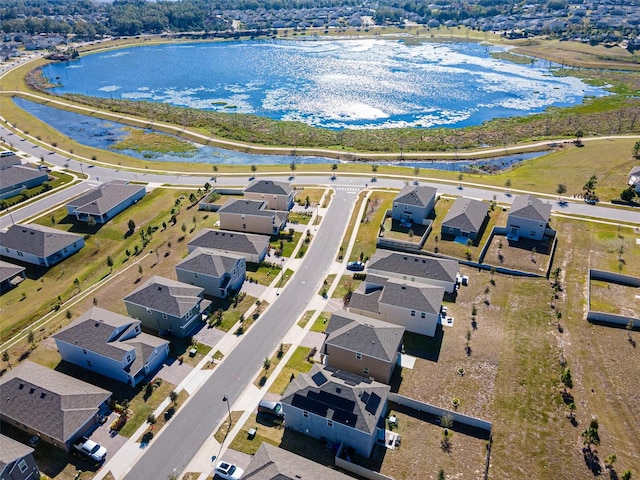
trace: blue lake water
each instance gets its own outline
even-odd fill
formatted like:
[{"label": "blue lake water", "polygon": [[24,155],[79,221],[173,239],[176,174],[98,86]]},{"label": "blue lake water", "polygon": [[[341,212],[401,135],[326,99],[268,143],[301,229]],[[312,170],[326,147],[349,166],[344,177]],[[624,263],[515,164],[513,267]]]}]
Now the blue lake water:
[{"label": "blue lake water", "polygon": [[[38,118],[63,134],[79,143],[96,148],[114,151],[113,146],[129,134],[127,129],[132,128],[124,124],[75,113],[28,101],[16,96],[13,101],[19,107]],[[293,162],[304,164],[319,164],[336,162],[336,160],[323,157],[280,155],[264,155],[244,153],[206,146],[196,145],[198,151],[186,154],[178,154],[150,152],[140,152],[132,150],[117,150],[120,153],[141,159],[151,159],[155,161],[194,163],[262,165],[269,164],[289,164]],[[473,167],[477,168],[486,167],[501,170],[521,161],[545,154],[538,152],[505,156],[497,158],[472,161],[463,160],[457,161],[418,161],[396,162],[380,162],[381,164],[443,170],[464,171]]]},{"label": "blue lake water", "polygon": [[540,112],[550,106],[567,106],[580,103],[585,96],[599,96],[607,94],[603,89],[588,85],[576,78],[551,76],[548,61],[522,65],[492,58],[489,53],[503,49],[475,43],[436,43],[408,44],[401,40],[375,38],[340,40],[318,38],[310,41],[290,40],[220,42],[142,46],[85,55],[72,62],[50,64],[44,68],[44,75],[59,86],[52,89],[58,93],[76,93],[99,97],[154,101],[231,113],[249,113],[281,120],[293,120],[324,128],[457,127],[476,125],[493,118],[525,115]]}]

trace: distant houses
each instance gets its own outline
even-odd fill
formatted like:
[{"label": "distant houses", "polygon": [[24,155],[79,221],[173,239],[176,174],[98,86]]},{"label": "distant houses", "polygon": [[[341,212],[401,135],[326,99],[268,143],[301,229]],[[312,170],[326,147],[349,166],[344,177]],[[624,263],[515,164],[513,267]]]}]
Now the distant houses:
[{"label": "distant houses", "polygon": [[136,203],[146,195],[146,187],[142,185],[135,185],[118,181],[112,181],[98,186],[86,193],[74,199],[66,204],[67,211],[70,216],[75,216],[77,220],[86,222],[93,221],[98,224],[103,224],[130,206]]},{"label": "distant houses", "polygon": [[208,229],[204,228],[188,243],[188,247],[190,254],[197,248],[203,248],[221,253],[230,253],[244,256],[248,262],[259,264],[265,257],[268,251],[269,245],[269,237],[264,235],[260,235],[236,232],[232,231]]},{"label": "distant houses", "polygon": [[175,266],[178,280],[184,283],[202,287],[206,295],[223,298],[235,293],[241,289],[246,276],[246,260],[244,256],[232,253],[219,252],[202,248],[196,248],[186,258]]},{"label": "distant houses", "polygon": [[169,334],[181,338],[185,338],[195,331],[203,322],[203,315],[207,313],[212,301],[203,299],[204,288],[158,276],[154,276],[123,299],[129,316],[140,320],[145,327],[163,334]]},{"label": "distant houses", "polygon": [[425,225],[429,223],[429,217],[432,216],[436,199],[437,189],[425,186],[409,186],[403,188],[396,196],[393,200],[392,214],[392,218],[402,223]]},{"label": "distant houses", "polygon": [[539,241],[543,239],[550,218],[551,210],[551,204],[543,202],[539,199],[531,195],[523,195],[515,198],[512,204],[508,216],[507,227],[507,237],[512,240],[517,240],[523,238]]},{"label": "distant houses", "polygon": [[169,353],[169,341],[142,332],[140,321],[99,308],[94,306],[71,324],[52,336],[63,360],[88,370],[114,379],[134,387],[160,366]]},{"label": "distant houses", "polygon": [[69,452],[74,441],[91,430],[99,424],[101,416],[107,413],[111,392],[59,372],[25,360],[0,378],[0,390],[2,394],[0,405],[0,420],[16,427],[30,435],[38,436],[44,441]]},{"label": "distant houses", "polygon": [[39,266],[49,267],[67,258],[84,247],[84,238],[80,235],[63,231],[56,229],[35,224],[24,225],[20,224],[14,224],[5,232],[0,232],[0,255]]}]

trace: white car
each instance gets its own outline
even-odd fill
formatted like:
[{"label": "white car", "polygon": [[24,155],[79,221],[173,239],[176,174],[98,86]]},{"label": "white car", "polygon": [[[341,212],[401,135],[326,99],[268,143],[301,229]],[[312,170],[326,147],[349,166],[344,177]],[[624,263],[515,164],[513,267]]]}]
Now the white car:
[{"label": "white car", "polygon": [[231,464],[223,461],[220,461],[216,466],[214,471],[214,475],[226,480],[237,480],[241,478],[244,472],[241,468],[237,467],[235,464]]}]

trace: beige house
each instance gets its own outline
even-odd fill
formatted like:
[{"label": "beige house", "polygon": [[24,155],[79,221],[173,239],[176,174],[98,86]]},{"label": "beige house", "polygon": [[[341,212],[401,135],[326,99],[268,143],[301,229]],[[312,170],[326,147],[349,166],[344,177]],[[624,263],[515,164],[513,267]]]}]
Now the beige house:
[{"label": "beige house", "polygon": [[262,179],[256,179],[247,186],[244,191],[244,198],[249,200],[264,201],[268,202],[266,208],[272,210],[281,210],[286,211],[290,210],[294,203],[295,191],[288,183]]},{"label": "beige house", "polygon": [[220,219],[220,225],[222,229],[271,235],[277,235],[285,226],[288,219],[288,211],[272,210],[267,209],[267,202],[265,201],[238,199],[229,199],[218,211]]},{"label": "beige house", "polygon": [[332,315],[326,330],[327,336],[324,343],[323,352],[324,363],[328,366],[373,379],[383,383],[389,383],[402,348],[402,340],[405,329],[401,326],[373,319],[349,312],[339,312]]}]

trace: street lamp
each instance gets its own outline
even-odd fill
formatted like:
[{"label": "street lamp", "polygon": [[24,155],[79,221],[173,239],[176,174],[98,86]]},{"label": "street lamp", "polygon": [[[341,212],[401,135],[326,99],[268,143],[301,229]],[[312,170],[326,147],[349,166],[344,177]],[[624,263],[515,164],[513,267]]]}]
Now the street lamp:
[{"label": "street lamp", "polygon": [[279,283],[276,294],[277,294],[278,297],[280,293],[279,290],[280,290],[282,286],[282,282],[284,277],[285,272],[284,271],[284,257],[282,257],[280,258],[281,262],[281,271]]},{"label": "street lamp", "polygon": [[230,407],[230,403],[228,398],[227,395],[224,395],[223,398],[223,402],[226,402],[228,410],[229,419],[229,423],[227,433],[225,434],[225,438],[223,441],[224,444],[224,441],[228,435],[229,434],[232,422],[231,412]]},{"label": "street lamp", "polygon": [[80,161],[80,166],[81,172],[84,178],[84,176],[83,165]]}]

